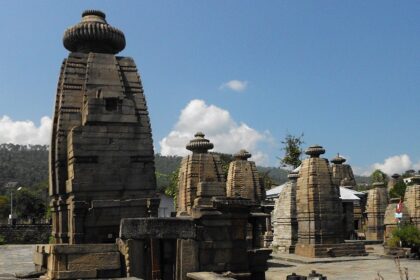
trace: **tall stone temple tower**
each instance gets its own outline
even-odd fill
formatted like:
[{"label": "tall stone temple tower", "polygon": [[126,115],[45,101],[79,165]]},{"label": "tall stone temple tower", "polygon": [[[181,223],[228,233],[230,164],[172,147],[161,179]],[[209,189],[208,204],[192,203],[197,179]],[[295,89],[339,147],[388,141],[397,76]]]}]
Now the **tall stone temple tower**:
[{"label": "tall stone temple tower", "polygon": [[230,162],[227,178],[227,188],[226,192],[228,197],[240,197],[249,199],[259,204],[263,199],[264,192],[260,184],[258,171],[256,167],[255,162],[247,160],[252,156],[248,151],[242,149],[238,153],[234,154],[234,161]]},{"label": "tall stone temple tower", "polygon": [[156,214],[159,200],[155,198],[156,183],[151,128],[143,89],[136,65],[132,58],[116,56],[126,45],[124,34],[107,23],[104,12],[89,10],[83,13],[81,22],[65,31],[63,41],[64,47],[71,52],[62,64],[58,83],[54,114],[50,158],[50,192],[53,221],[53,235],[55,243],[99,243],[114,242],[118,234],[121,218],[142,217]]},{"label": "tall stone temple tower", "polygon": [[220,159],[218,155],[208,153],[208,150],[213,149],[213,145],[209,140],[204,138],[205,135],[201,132],[197,132],[194,137],[185,147],[193,153],[183,158],[179,172],[177,214],[179,216],[188,215],[192,215],[192,211],[194,207],[204,207],[213,205],[210,200],[213,197],[226,197],[226,188],[225,181]]},{"label": "tall stone temple tower", "polygon": [[361,255],[365,254],[364,247],[359,244],[350,244],[344,243],[343,231],[342,228],[343,212],[342,203],[340,199],[339,187],[333,183],[332,173],[327,159],[320,158],[320,155],[325,153],[325,149],[320,146],[316,145],[308,148],[305,153],[311,157],[303,160],[297,181],[296,198],[296,206],[298,226],[298,240],[295,249],[295,254],[311,257],[344,256],[342,255]]}]

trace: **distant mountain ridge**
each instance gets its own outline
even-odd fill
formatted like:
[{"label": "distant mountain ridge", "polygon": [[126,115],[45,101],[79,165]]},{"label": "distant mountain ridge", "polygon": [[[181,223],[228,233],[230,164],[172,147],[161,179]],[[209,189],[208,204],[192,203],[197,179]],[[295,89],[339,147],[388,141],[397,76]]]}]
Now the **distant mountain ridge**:
[{"label": "distant mountain ridge", "polygon": [[[0,193],[6,182],[18,182],[21,186],[34,187],[48,180],[48,146],[44,145],[27,145],[5,144],[0,144]],[[163,156],[157,153],[155,156],[155,164],[158,190],[162,190],[169,184],[171,175],[175,172],[177,172],[183,157],[177,156]],[[287,177],[288,171],[279,167],[266,167],[256,166],[262,179],[267,186],[272,186],[279,185],[287,181]],[[223,167],[226,173],[228,164],[233,158],[231,154],[219,154],[221,158]],[[356,176],[357,183],[369,183],[369,177]]]}]

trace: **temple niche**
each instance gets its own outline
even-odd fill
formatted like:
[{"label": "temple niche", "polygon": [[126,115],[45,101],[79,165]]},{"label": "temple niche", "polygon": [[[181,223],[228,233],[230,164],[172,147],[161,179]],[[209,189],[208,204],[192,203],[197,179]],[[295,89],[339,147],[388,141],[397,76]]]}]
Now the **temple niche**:
[{"label": "temple niche", "polygon": [[372,189],[370,189],[368,193],[366,210],[367,216],[367,221],[366,240],[384,240],[385,227],[384,222],[385,212],[389,201],[387,189],[383,182],[375,182]]},{"label": "temple niche", "polygon": [[343,231],[342,226],[343,216],[342,203],[340,199],[339,187],[334,184],[328,160],[319,157],[325,153],[325,149],[320,146],[316,145],[308,148],[305,153],[311,157],[303,160],[297,182],[296,199],[296,203],[298,227],[298,240],[295,249],[296,254],[309,257],[320,257],[354,255],[366,255],[363,244],[349,243],[344,243]]},{"label": "temple niche", "polygon": [[407,209],[407,211],[410,217],[411,222],[420,230],[420,175],[416,175],[411,178],[411,183],[408,184],[405,192],[404,201],[404,205]]}]

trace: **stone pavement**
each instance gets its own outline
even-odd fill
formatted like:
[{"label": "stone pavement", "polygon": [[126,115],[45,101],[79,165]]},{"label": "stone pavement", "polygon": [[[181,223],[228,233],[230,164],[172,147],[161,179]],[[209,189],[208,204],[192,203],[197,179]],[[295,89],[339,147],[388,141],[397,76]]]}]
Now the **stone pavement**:
[{"label": "stone pavement", "polygon": [[10,279],[14,279],[14,273],[25,273],[30,272],[34,270],[34,265],[32,260],[32,256],[35,246],[33,245],[0,245],[0,280]]},{"label": "stone pavement", "polygon": [[[269,260],[269,269],[266,273],[266,280],[285,280],[286,276],[294,272],[301,275],[308,275],[312,269],[328,277],[328,280],[376,280],[378,272],[386,280],[399,280],[399,274],[393,259],[380,257],[381,253],[381,245],[369,245],[375,250],[368,250],[371,254],[369,259],[357,259],[353,261],[347,260],[347,261],[324,263],[300,263],[292,262],[276,259]],[[2,245],[0,248],[0,280],[10,279],[14,279],[13,273],[17,273],[29,272],[33,270],[32,255],[35,245]],[[409,280],[420,280],[420,261],[416,260],[401,259],[401,269],[408,268],[409,276]]]}]

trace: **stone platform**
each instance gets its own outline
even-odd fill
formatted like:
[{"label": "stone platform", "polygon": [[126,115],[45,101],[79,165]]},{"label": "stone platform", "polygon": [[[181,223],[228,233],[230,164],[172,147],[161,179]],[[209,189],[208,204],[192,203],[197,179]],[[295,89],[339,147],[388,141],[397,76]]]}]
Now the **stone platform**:
[{"label": "stone platform", "polygon": [[52,245],[37,245],[33,257],[35,267],[37,271],[46,271],[46,274],[40,279],[69,279],[92,278],[117,278],[122,277],[121,268],[120,252],[117,244],[54,244]]},{"label": "stone platform", "polygon": [[333,257],[356,256],[366,256],[367,254],[365,250],[364,245],[360,243],[339,243],[337,244],[296,244],[295,249],[295,254],[305,257],[310,257],[314,258],[315,257],[320,258],[325,257]]}]

